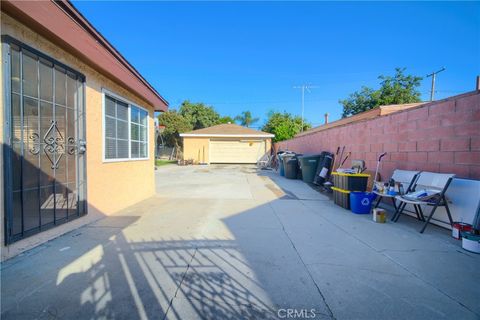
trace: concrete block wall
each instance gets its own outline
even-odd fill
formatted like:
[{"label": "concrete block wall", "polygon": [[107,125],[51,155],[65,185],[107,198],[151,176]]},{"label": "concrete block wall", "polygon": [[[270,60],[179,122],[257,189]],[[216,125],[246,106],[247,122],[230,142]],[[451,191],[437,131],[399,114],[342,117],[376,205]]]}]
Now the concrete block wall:
[{"label": "concrete block wall", "polygon": [[345,153],[352,152],[351,156],[344,166],[350,166],[350,159],[364,159],[369,170],[375,170],[378,155],[383,152],[387,152],[381,163],[380,172],[383,177],[389,177],[395,169],[417,170],[450,173],[454,173],[461,178],[480,179],[480,91],[474,91],[423,105],[419,107],[372,119],[349,124],[299,136],[293,139],[277,143],[276,149],[286,149],[301,153],[317,153],[325,150],[334,153],[338,146],[345,147]]}]

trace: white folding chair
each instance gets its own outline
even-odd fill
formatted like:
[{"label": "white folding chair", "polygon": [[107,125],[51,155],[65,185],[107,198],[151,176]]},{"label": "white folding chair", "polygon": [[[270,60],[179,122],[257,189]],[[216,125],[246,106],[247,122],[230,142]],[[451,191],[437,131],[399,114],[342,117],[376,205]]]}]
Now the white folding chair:
[{"label": "white folding chair", "polygon": [[[411,204],[419,209],[419,215],[425,222],[420,232],[423,233],[436,210],[440,205],[445,207],[451,226],[453,222],[445,194],[451,182],[455,176],[454,174],[445,174],[429,172],[421,172],[417,180],[410,193],[395,197],[396,200],[400,201],[400,205],[398,207],[392,220],[397,222],[407,204]],[[436,192],[430,199],[416,199],[409,197],[413,192],[423,190],[422,189]],[[425,220],[421,206],[432,206],[432,209],[427,219]]]},{"label": "white folding chair", "polygon": [[[409,193],[414,185],[419,175],[420,171],[412,171],[395,169],[391,178],[395,180],[395,182],[399,182],[404,186],[405,193]],[[395,195],[392,195],[381,193],[376,190],[372,192],[377,195],[377,201],[374,207],[377,208],[383,198],[390,198],[395,209],[396,212],[397,208],[396,202]]]}]

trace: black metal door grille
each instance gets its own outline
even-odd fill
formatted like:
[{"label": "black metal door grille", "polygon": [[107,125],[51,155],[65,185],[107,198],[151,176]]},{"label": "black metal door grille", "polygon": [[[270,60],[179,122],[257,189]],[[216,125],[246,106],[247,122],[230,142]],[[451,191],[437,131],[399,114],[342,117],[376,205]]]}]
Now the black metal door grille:
[{"label": "black metal door grille", "polygon": [[9,39],[7,49],[4,49],[9,57],[7,68],[10,75],[6,86],[9,104],[5,151],[6,230],[6,242],[10,243],[85,214],[86,210],[85,199],[85,156],[80,141],[84,136],[83,89],[84,76],[33,49]]}]

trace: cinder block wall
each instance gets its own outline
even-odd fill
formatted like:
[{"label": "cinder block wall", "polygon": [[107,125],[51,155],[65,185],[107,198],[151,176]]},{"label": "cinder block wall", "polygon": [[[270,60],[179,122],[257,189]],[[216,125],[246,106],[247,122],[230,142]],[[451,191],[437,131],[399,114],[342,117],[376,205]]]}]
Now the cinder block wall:
[{"label": "cinder block wall", "polygon": [[277,143],[276,148],[291,150],[300,153],[317,153],[325,150],[334,153],[338,146],[345,147],[345,153],[352,152],[351,156],[344,166],[350,166],[350,159],[362,159],[366,161],[366,165],[369,170],[375,170],[378,155],[384,151],[388,154],[383,158],[380,170],[382,177],[389,177],[396,168],[401,169],[453,173],[462,178],[480,179],[480,91],[475,91],[423,105],[417,108],[407,110],[373,119],[345,125],[310,134],[303,135],[290,140]]}]

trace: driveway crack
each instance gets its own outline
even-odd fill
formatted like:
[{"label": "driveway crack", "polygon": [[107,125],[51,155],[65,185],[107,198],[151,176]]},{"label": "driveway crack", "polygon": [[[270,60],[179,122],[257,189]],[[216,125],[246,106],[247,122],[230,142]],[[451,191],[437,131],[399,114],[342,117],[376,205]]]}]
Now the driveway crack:
[{"label": "driveway crack", "polygon": [[271,204],[269,204],[276,218],[282,227],[282,230],[288,239],[293,248],[295,252],[302,264],[311,280],[316,288],[316,289],[319,294],[329,313],[327,316],[331,317],[332,319],[336,319],[322,292],[320,288],[314,279],[307,265],[303,259],[302,258],[289,234],[286,232],[284,224],[278,216],[275,210]]},{"label": "driveway crack", "polygon": [[163,318],[163,320],[167,319],[168,312],[169,312],[172,306],[174,298],[175,299],[176,298],[179,291],[185,279],[197,252],[198,251],[198,247],[196,247],[188,263],[184,273],[183,272],[182,278],[177,287],[175,290],[175,292],[171,299],[170,298],[169,304]]}]

